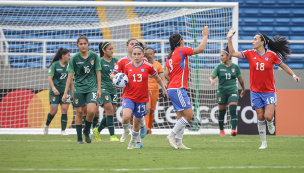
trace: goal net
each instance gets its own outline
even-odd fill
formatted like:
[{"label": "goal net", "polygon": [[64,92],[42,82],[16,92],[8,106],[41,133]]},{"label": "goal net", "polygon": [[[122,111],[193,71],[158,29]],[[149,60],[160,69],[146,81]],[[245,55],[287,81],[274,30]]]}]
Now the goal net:
[{"label": "goal net", "polygon": [[[76,40],[81,34],[88,37],[90,46],[99,54],[98,43],[106,41],[110,41],[114,46],[114,57],[121,58],[127,55],[126,43],[129,38],[136,38],[147,46],[155,48],[155,57],[164,67],[169,48],[169,36],[174,33],[179,33],[183,36],[186,46],[194,48],[198,46],[202,40],[202,31],[205,25],[210,28],[207,47],[204,52],[196,56],[189,57],[190,75],[188,93],[191,99],[195,114],[195,118],[189,123],[187,133],[218,133],[218,108],[216,102],[216,92],[217,86],[211,86],[208,79],[214,67],[220,63],[220,52],[226,45],[226,34],[231,27],[238,28],[238,3],[208,3],[198,2],[194,3],[138,2],[100,2],[42,1],[0,1],[0,116],[0,126],[7,133],[17,131],[28,131],[35,129],[34,133],[41,133],[50,109],[49,98],[48,69],[50,63],[55,54],[60,47],[66,48],[71,51],[71,56],[78,52]],[[176,118],[171,101],[160,96],[156,108],[153,127],[153,134],[167,133],[167,129],[173,128]],[[115,126],[118,131],[122,128],[121,122],[122,118],[121,95],[122,90],[118,90],[118,105],[115,117]],[[68,111],[68,122],[67,129],[75,133],[74,127],[75,113],[71,104]],[[59,105],[58,112],[49,127],[59,130],[61,123],[61,113]],[[225,129],[229,129],[229,114],[225,119]],[[100,119],[105,115],[103,110],[100,106]],[[234,45],[237,50],[237,33],[234,39]],[[102,132],[107,133],[107,129]]]}]

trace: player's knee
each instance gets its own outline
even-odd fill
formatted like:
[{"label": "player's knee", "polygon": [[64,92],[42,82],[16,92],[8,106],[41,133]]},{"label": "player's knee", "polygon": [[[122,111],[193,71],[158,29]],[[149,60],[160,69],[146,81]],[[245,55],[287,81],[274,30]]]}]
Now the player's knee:
[{"label": "player's knee", "polygon": [[104,107],[104,108],[107,115],[113,115],[114,113],[112,106],[108,106]]},{"label": "player's knee", "polygon": [[58,110],[57,108],[54,108],[50,110],[50,114],[53,116],[56,115],[56,114]]}]

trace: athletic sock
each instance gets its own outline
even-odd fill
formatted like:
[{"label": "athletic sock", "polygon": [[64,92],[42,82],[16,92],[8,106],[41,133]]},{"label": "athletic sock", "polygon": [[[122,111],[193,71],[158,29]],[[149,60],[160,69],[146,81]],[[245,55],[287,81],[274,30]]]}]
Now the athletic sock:
[{"label": "athletic sock", "polygon": [[231,121],[232,129],[236,130],[237,124],[238,124],[237,109],[237,105],[231,105],[229,106],[229,110],[231,117]]},{"label": "athletic sock", "polygon": [[85,126],[86,115],[83,115],[83,123]]},{"label": "athletic sock", "polygon": [[87,122],[89,121],[85,120],[85,125],[84,132],[89,133],[90,133],[90,129],[92,124],[92,122]]},{"label": "athletic sock", "polygon": [[108,115],[106,119],[106,125],[108,128],[110,135],[111,136],[115,134],[114,131],[114,116],[112,115]]},{"label": "athletic sock", "polygon": [[259,135],[262,141],[262,143],[266,143],[266,124],[265,120],[263,121],[258,121],[258,125]]},{"label": "athletic sock", "polygon": [[127,132],[129,130],[129,126],[131,125],[127,124],[122,124],[124,131],[125,132]]},{"label": "athletic sock", "polygon": [[138,136],[137,136],[135,141],[138,143],[141,143],[141,138],[139,134]]},{"label": "athletic sock", "polygon": [[145,119],[143,116],[140,122],[140,127],[142,127],[146,124]]},{"label": "athletic sock", "polygon": [[132,130],[131,141],[131,142],[135,142],[135,141],[137,137],[138,135],[139,137],[139,132],[136,132]]},{"label": "athletic sock", "polygon": [[106,123],[107,119],[106,116],[104,116],[99,125],[98,130],[100,133],[107,125],[107,121]]},{"label": "athletic sock", "polygon": [[147,128],[151,129],[150,128],[149,123],[150,115],[151,117],[150,113],[147,113],[146,117],[145,115],[146,127]]},{"label": "athletic sock", "polygon": [[78,140],[82,140],[82,125],[76,125],[76,129],[77,135]]},{"label": "athletic sock", "polygon": [[55,116],[56,115],[53,116],[49,113],[47,117],[46,125],[49,126],[49,125]]},{"label": "athletic sock", "polygon": [[92,124],[92,127],[95,128],[98,122],[99,117],[94,117]]},{"label": "athletic sock", "polygon": [[184,119],[184,117],[181,117],[176,123],[170,135],[171,138],[175,138],[176,134],[182,130],[188,123],[187,120]]},{"label": "athletic sock", "polygon": [[129,128],[132,132],[133,126],[133,125],[129,124]]},{"label": "athletic sock", "polygon": [[154,114],[151,114],[149,118],[150,118],[149,121],[148,125],[149,129],[153,129],[152,128],[154,121]]},{"label": "athletic sock", "polygon": [[66,128],[67,124],[67,114],[62,114],[61,119],[61,128],[63,132]]},{"label": "athletic sock", "polygon": [[220,131],[221,130],[225,129],[224,128],[223,125],[224,127],[224,118],[226,113],[226,109],[224,110],[219,110],[218,120],[219,124]]},{"label": "athletic sock", "polygon": [[175,139],[176,137],[176,145],[178,145],[178,146],[182,144],[182,140],[184,132],[184,129],[186,128],[182,128],[182,130],[176,134]]}]

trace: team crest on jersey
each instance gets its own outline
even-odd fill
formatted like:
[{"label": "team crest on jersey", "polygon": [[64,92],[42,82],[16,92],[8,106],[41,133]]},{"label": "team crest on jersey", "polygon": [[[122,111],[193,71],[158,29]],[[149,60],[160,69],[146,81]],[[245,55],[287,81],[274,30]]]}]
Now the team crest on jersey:
[{"label": "team crest on jersey", "polygon": [[155,66],[154,68],[155,72],[157,69]]},{"label": "team crest on jersey", "polygon": [[145,72],[145,69],[143,68],[142,67],[141,72]]},{"label": "team crest on jersey", "polygon": [[104,97],[106,98],[104,99],[109,100],[108,95]]},{"label": "team crest on jersey", "polygon": [[235,70],[233,67],[231,70],[234,74]]},{"label": "team crest on jersey", "polygon": [[49,69],[49,73],[51,73],[51,69]]},{"label": "team crest on jersey", "polygon": [[92,60],[90,61],[93,66],[94,64],[94,60]]},{"label": "team crest on jersey", "polygon": [[221,101],[221,97],[218,97],[218,100]]},{"label": "team crest on jersey", "polygon": [[75,103],[78,104],[78,99],[75,99]]},{"label": "team crest on jersey", "polygon": [[118,69],[118,65],[115,65],[115,69]]},{"label": "team crest on jersey", "polygon": [[54,100],[52,101],[55,101],[56,97],[51,98]]},{"label": "team crest on jersey", "polygon": [[268,61],[270,59],[267,57],[266,56],[265,61]]}]

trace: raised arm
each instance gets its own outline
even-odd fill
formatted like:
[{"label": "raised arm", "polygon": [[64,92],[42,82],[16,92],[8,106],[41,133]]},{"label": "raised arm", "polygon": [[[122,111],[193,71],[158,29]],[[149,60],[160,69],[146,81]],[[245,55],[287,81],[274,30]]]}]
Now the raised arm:
[{"label": "raised arm", "polygon": [[284,63],[283,63],[278,66],[281,68],[287,73],[292,76],[293,76],[294,80],[299,83],[300,83],[301,79],[301,78],[296,76],[292,70]]},{"label": "raised arm", "polygon": [[204,51],[207,44],[207,40],[209,33],[209,31],[208,26],[205,26],[203,32],[202,30],[203,39],[200,45],[198,46],[200,47],[195,48],[193,52],[193,54],[198,54]]},{"label": "raised arm", "polygon": [[228,43],[229,53],[232,57],[243,58],[242,53],[240,52],[235,52],[234,48],[233,47],[232,41],[231,39],[234,34],[234,32],[233,28],[231,28],[228,33],[227,35]]},{"label": "raised arm", "polygon": [[245,94],[245,90],[244,81],[242,77],[241,77],[239,78],[238,79],[238,80],[242,88],[242,90],[240,95],[241,99]]}]

